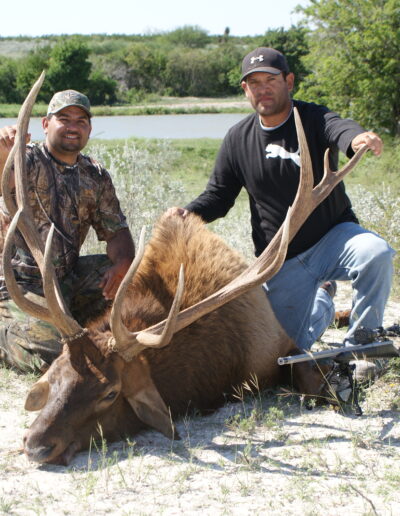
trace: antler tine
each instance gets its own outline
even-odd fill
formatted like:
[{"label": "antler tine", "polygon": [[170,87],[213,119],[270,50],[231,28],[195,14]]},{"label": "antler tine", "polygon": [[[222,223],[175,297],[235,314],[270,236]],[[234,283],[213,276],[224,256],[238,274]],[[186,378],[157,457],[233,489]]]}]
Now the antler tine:
[{"label": "antler tine", "polygon": [[[32,231],[27,222],[32,222],[32,219],[27,198],[26,173],[26,162],[25,158],[26,152],[25,140],[29,123],[31,111],[45,76],[43,72],[30,91],[20,110],[17,123],[17,129],[14,146],[7,160],[2,180],[2,190],[5,203],[10,215],[13,216],[20,208],[21,214],[18,220],[18,228],[25,238],[35,260],[39,264],[43,255],[44,250],[44,246],[36,231]],[[16,202],[11,193],[11,176],[12,158],[15,165]]]},{"label": "antler tine", "polygon": [[[312,190],[306,203],[299,199],[299,204],[298,217],[296,216],[293,221],[293,226],[291,229],[291,239],[294,236],[308,217],[313,211],[332,191],[357,164],[368,149],[367,145],[363,145],[345,165],[339,171],[332,171],[329,166],[329,149],[325,150],[324,161],[324,174],[322,180]],[[300,117],[296,108],[294,112],[299,143],[302,167],[303,169],[303,162],[305,150],[306,150],[310,168],[312,171],[312,165],[308,150],[308,146],[302,126]]]},{"label": "antler tine", "polygon": [[49,309],[52,315],[53,324],[65,335],[73,335],[79,333],[82,329],[76,320],[71,317],[62,297],[53,264],[51,251],[52,241],[55,229],[54,224],[52,224],[46,240],[44,259],[43,288]]},{"label": "antler tine", "polygon": [[35,317],[52,324],[52,317],[48,309],[44,306],[34,303],[24,296],[20,288],[15,279],[14,273],[11,264],[14,241],[14,234],[22,211],[18,210],[10,224],[4,243],[3,258],[3,263],[4,275],[8,291],[11,297],[17,305],[25,312]]},{"label": "antler tine", "polygon": [[[2,180],[2,191],[6,206],[10,214],[15,216],[18,211],[18,216],[9,238],[10,243],[17,226],[21,233],[44,278],[52,275],[51,281],[47,280],[46,290],[51,302],[47,303],[47,308],[35,303],[28,302],[17,286],[11,270],[11,242],[8,248],[8,252],[3,255],[3,263],[7,257],[8,263],[4,263],[4,269],[8,271],[8,278],[7,287],[10,293],[16,294],[14,301],[20,304],[21,309],[28,311],[32,315],[52,323],[65,335],[73,334],[82,328],[67,313],[68,311],[63,303],[53,266],[46,270],[44,245],[34,225],[32,211],[29,203],[27,183],[26,162],[26,145],[25,141],[28,128],[31,111],[45,76],[43,72],[30,91],[20,110],[17,123],[17,129],[14,146],[8,158]],[[14,168],[16,195],[16,203],[11,193],[11,177],[12,157],[14,161]],[[52,232],[48,232],[50,236],[47,241],[51,245]]]},{"label": "antler tine", "polygon": [[[284,223],[261,255],[240,275],[227,285],[207,298],[179,313],[176,318],[175,328],[176,332],[186,327],[201,317],[239,296],[248,290],[267,281],[279,270],[285,259],[288,245],[315,207],[326,198],[343,177],[352,170],[366,150],[366,146],[362,147],[344,167],[339,172],[332,172],[326,164],[328,161],[326,153],[324,176],[320,183],[313,188],[314,178],[312,170],[312,164],[305,135],[297,109],[293,108],[301,158],[301,170],[298,190],[293,205],[289,210]],[[166,320],[161,322],[135,335],[135,342],[145,345],[152,340],[152,335],[156,336],[166,327]],[[126,346],[123,353],[126,360],[138,353],[140,349],[137,345],[131,348]],[[120,342],[116,339],[119,347]]]},{"label": "antler tine", "polygon": [[[123,280],[120,285],[115,298],[111,312],[110,325],[112,330],[114,343],[118,342],[118,351],[125,359],[131,359],[141,351],[144,347],[138,343],[137,337],[140,332],[130,332],[123,323],[121,315],[122,302],[131,280],[139,266],[144,253],[144,248],[145,228],[142,228],[137,251],[135,258]],[[170,341],[175,331],[175,321],[179,311],[184,289],[184,276],[183,267],[181,264],[179,275],[177,290],[167,319],[164,326],[161,329],[160,335],[153,333],[147,333],[142,343],[146,346],[159,348],[167,345]]]},{"label": "antler tine", "polygon": [[[10,185],[11,181],[12,166],[14,162],[25,172],[26,165],[25,162],[25,140],[29,124],[30,115],[38,93],[43,83],[45,76],[45,72],[43,71],[29,93],[20,109],[17,121],[17,131],[13,148],[12,148],[8,157],[3,171],[2,180],[2,192],[7,209],[12,217],[18,209],[18,207],[11,195]],[[17,202],[21,193],[17,191]]]},{"label": "antler tine", "polygon": [[142,259],[144,252],[145,227],[142,227],[136,252],[135,257],[128,270],[118,289],[112,306],[110,318],[110,325],[115,341],[120,342],[131,342],[132,338],[131,333],[122,322],[121,311],[122,313],[122,303],[126,293],[126,291]]},{"label": "antler tine", "polygon": [[[12,250],[14,243],[14,236],[21,214],[21,209],[19,209],[12,220],[9,227],[4,243],[3,258],[4,274],[7,288],[11,297],[18,306],[25,312],[35,317],[55,325],[58,328],[65,334],[69,333],[70,328],[66,328],[62,323],[54,324],[55,316],[54,311],[48,309],[46,305],[46,299],[39,297],[43,301],[43,305],[33,302],[24,295],[15,279],[14,273],[11,266],[12,254]],[[80,326],[71,318],[71,324],[75,329],[75,333],[79,332]],[[52,233],[49,233],[46,246],[49,250],[51,243]],[[45,260],[50,261],[49,257],[45,255]],[[51,254],[47,250],[47,255]],[[46,292],[46,287],[43,288]],[[49,305],[52,305],[51,300]]]},{"label": "antler tine", "polygon": [[12,167],[13,167],[16,150],[17,150],[15,144],[11,150],[7,158],[3,171],[1,179],[1,195],[3,196],[5,204],[10,216],[14,215],[18,209],[15,202],[11,197],[10,192],[10,184],[12,173]]},{"label": "antler tine", "polygon": [[42,268],[44,249],[44,245],[36,230],[33,225],[33,218],[29,202],[27,190],[26,155],[26,147],[25,140],[28,128],[30,116],[37,95],[44,79],[44,71],[32,88],[20,110],[17,123],[17,131],[14,146],[16,148],[14,162],[14,169],[17,207],[21,209],[18,228],[22,234],[37,264],[42,272]]},{"label": "antler tine", "polygon": [[184,292],[184,271],[183,264],[181,264],[179,272],[177,289],[172,304],[161,335],[150,332],[140,332],[137,337],[137,341],[147,347],[161,348],[167,346],[172,338],[173,334],[177,331],[176,326],[176,319],[179,312],[183,294]]},{"label": "antler tine", "polygon": [[335,186],[355,167],[365,153],[369,150],[367,145],[365,143],[344,166],[340,170],[336,171],[331,171],[329,163],[329,149],[326,150],[324,156],[324,174],[323,178],[319,184],[314,188],[316,199],[320,196],[326,197]]}]

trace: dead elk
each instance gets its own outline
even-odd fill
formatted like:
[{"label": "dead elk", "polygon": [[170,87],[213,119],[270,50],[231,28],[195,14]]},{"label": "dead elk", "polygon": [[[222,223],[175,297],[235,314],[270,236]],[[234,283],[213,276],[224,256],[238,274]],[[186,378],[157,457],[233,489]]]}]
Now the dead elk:
[{"label": "dead elk", "polygon": [[[24,437],[24,450],[33,461],[63,464],[68,463],[76,451],[88,447],[91,437],[97,435],[99,428],[106,439],[115,440],[134,434],[146,427],[155,428],[170,438],[177,437],[172,421],[192,407],[202,411],[213,410],[224,402],[226,393],[232,393],[237,386],[255,376],[260,387],[275,385],[281,381],[277,357],[297,352],[294,344],[277,321],[260,285],[276,273],[284,261],[288,243],[311,212],[354,165],[365,150],[359,151],[347,167],[338,172],[331,172],[327,165],[323,180],[314,189],[311,164],[305,139],[297,113],[296,120],[302,162],[300,183],[296,198],[281,229],[261,256],[249,268],[242,258],[215,235],[194,215],[185,218],[163,216],[155,227],[152,238],[144,251],[143,239],[130,270],[120,287],[111,314],[106,314],[86,328],[81,328],[68,312],[61,298],[51,260],[51,230],[45,249],[33,225],[26,199],[24,139],[31,108],[40,84],[39,79],[21,110],[15,147],[15,165],[16,203],[9,190],[9,173],[3,176],[2,190],[9,212],[15,216],[5,243],[4,268],[8,289],[16,303],[29,313],[53,323],[64,338],[63,352],[53,363],[44,377],[32,387],[25,404],[27,410],[41,410]],[[10,261],[10,250],[16,226],[23,235],[41,271],[47,306],[34,305],[21,294],[13,276]],[[294,383],[300,391],[309,394],[319,393],[323,378],[307,364],[299,364],[294,370]]]}]

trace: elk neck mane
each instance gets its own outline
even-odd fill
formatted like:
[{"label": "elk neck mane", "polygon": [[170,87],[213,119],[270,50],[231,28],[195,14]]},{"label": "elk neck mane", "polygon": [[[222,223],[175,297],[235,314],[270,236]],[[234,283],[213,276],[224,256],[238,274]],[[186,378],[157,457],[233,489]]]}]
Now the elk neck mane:
[{"label": "elk neck mane", "polygon": [[[224,286],[246,269],[247,265],[243,257],[231,248],[218,236],[210,231],[199,216],[193,216],[183,219],[179,217],[170,217],[163,215],[156,224],[140,265],[128,290],[122,307],[122,317],[125,325],[132,331],[139,331],[164,319],[167,315],[175,294],[180,264],[184,264],[186,283],[181,308],[183,309],[200,301]],[[107,342],[111,335],[109,321],[109,311],[90,323],[89,328],[93,342],[106,356],[109,352]]]}]

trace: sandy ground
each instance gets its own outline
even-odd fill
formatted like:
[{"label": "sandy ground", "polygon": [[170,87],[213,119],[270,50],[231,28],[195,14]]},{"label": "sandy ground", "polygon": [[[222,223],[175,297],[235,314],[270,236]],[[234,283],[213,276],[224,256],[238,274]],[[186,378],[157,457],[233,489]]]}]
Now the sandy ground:
[{"label": "sandy ground", "polygon": [[[339,514],[364,515],[400,515],[400,417],[400,381],[395,375],[378,380],[364,392],[362,404],[364,415],[357,418],[352,412],[342,413],[326,407],[306,410],[296,398],[283,396],[282,392],[268,393],[234,404],[229,404],[211,416],[179,421],[177,425],[182,441],[172,443],[156,432],[148,431],[127,442],[104,445],[101,450],[79,453],[68,467],[31,464],[20,451],[23,433],[35,416],[23,410],[23,401],[32,379],[0,367],[0,440],[0,514],[27,515],[96,515],[111,514],[122,515],[224,515],[318,515],[331,516]],[[399,305],[391,301],[386,312],[386,325],[399,321]],[[337,301],[338,308],[348,307],[349,291],[340,286]],[[340,338],[338,330],[329,330],[324,338],[328,343]]]}]

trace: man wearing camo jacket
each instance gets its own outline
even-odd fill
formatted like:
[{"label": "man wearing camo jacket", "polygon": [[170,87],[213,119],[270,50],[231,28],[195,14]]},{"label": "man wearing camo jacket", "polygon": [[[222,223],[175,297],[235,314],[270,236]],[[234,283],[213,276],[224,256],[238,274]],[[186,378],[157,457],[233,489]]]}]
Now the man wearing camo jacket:
[{"label": "man wearing camo jacket", "polygon": [[[91,114],[89,98],[73,89],[55,93],[48,107],[47,116],[41,119],[46,141],[39,144],[27,144],[27,156],[28,196],[36,226],[44,242],[52,223],[56,226],[53,244],[54,265],[64,298],[72,314],[82,326],[88,318],[105,309],[112,299],[134,256],[134,244],[109,174],[105,168],[92,158],[81,153],[89,138],[91,130]],[[21,311],[10,298],[5,285],[3,273],[0,268],[0,361],[20,370],[29,371],[44,371],[61,351],[61,339],[55,327],[28,315]],[[43,295],[40,272],[21,236],[17,235],[12,263],[16,279],[21,288],[31,296]],[[79,256],[81,247],[91,226],[100,241],[106,241],[106,255]],[[14,142],[16,129],[13,125],[0,129],[0,176],[3,171],[6,160]],[[0,252],[2,254],[4,239],[11,219],[0,196]]]}]

